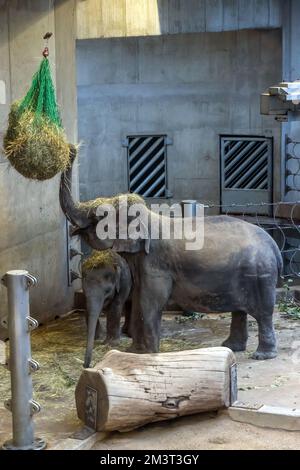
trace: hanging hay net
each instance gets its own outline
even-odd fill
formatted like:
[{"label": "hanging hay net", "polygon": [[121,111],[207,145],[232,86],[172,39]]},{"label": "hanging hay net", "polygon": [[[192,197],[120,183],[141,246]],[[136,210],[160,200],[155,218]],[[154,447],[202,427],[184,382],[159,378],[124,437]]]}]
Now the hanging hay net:
[{"label": "hanging hay net", "polygon": [[4,151],[12,166],[20,173],[27,178],[39,180],[45,180],[51,178],[61,171],[65,170],[69,163],[69,147],[62,126],[55,95],[48,58],[44,56],[39,69],[33,77],[32,84],[27,94],[22,101],[17,101],[12,104],[9,116],[8,128],[4,138]]}]

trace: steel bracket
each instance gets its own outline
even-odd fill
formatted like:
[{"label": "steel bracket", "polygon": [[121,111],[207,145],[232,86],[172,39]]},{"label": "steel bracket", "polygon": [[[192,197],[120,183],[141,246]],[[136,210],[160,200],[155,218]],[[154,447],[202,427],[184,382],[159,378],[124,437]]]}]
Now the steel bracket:
[{"label": "steel bracket", "polygon": [[40,368],[40,367],[39,363],[35,360],[31,358],[31,359],[28,360],[29,372],[32,373],[33,373],[39,370]]},{"label": "steel bracket", "polygon": [[70,255],[70,259],[71,261],[74,257],[79,256],[83,256],[83,253],[72,247],[71,246],[69,254]]},{"label": "steel bracket", "polygon": [[73,270],[71,268],[70,273],[70,279],[72,284],[75,280],[80,279],[81,279],[81,278],[80,274],[79,274]]},{"label": "steel bracket", "polygon": [[37,328],[39,324],[37,320],[29,316],[30,317],[27,317],[28,332],[29,331],[31,331]]},{"label": "steel bracket", "polygon": [[39,403],[33,400],[30,400],[29,402],[31,415],[33,415],[39,413],[41,411],[41,407]]},{"label": "steel bracket", "polygon": [[9,317],[5,316],[1,319],[1,322],[0,323],[3,328],[8,329],[8,318]]},{"label": "steel bracket", "polygon": [[37,279],[32,275],[28,273],[25,277],[26,278],[27,286],[28,289],[35,286],[37,283]]},{"label": "steel bracket", "polygon": [[7,410],[11,412],[12,410],[12,402],[11,398],[8,399],[4,401],[4,406]]}]

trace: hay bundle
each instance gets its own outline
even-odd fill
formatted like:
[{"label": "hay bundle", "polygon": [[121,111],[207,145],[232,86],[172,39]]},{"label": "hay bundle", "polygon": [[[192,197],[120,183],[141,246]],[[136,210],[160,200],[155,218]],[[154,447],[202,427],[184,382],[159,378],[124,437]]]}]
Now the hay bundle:
[{"label": "hay bundle", "polygon": [[119,255],[111,250],[112,249],[106,249],[108,250],[98,251],[93,251],[89,257],[84,260],[82,267],[82,271],[83,275],[90,271],[94,269],[99,269],[97,268],[112,266],[116,264],[117,264],[117,258]]},{"label": "hay bundle", "polygon": [[37,73],[34,75],[31,87],[24,99],[20,102],[15,102],[11,107],[9,118],[8,128],[4,138],[4,151],[11,164],[19,173],[28,178],[40,180],[45,180],[51,178],[61,171],[65,170],[69,163],[69,147],[63,130],[55,97],[48,58],[44,57]]},{"label": "hay bundle", "polygon": [[104,204],[108,204],[112,205],[116,209],[118,209],[119,203],[126,199],[127,200],[128,208],[135,204],[139,204],[146,205],[145,200],[139,195],[135,193],[124,193],[126,194],[121,193],[114,196],[108,197],[100,197],[95,199],[82,202],[79,203],[78,206],[80,209],[84,209],[88,210],[88,215],[90,215],[92,211],[97,209],[97,207]]}]

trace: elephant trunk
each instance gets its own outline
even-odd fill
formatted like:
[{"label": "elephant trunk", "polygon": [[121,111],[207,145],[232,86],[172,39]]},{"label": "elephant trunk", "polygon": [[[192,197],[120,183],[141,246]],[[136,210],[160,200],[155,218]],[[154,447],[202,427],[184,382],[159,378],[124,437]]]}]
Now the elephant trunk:
[{"label": "elephant trunk", "polygon": [[63,172],[61,176],[59,196],[60,203],[62,210],[67,218],[71,224],[77,227],[82,228],[87,227],[90,223],[90,219],[88,218],[87,211],[79,208],[72,198],[72,172],[73,164],[77,154],[76,146],[70,144],[70,166]]},{"label": "elephant trunk", "polygon": [[103,306],[103,299],[101,302],[97,301],[91,305],[88,305],[88,330],[87,343],[84,362],[84,367],[87,368],[89,367],[91,362],[95,336],[98,320],[102,310]]}]

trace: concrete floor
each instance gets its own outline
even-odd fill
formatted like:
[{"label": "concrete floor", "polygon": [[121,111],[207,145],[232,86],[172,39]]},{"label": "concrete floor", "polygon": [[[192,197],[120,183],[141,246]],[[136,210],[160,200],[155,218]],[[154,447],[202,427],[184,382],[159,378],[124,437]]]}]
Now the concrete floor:
[{"label": "concrete floor", "polygon": [[209,414],[205,414],[186,417],[166,422],[149,425],[148,426],[129,433],[114,433],[106,440],[95,444],[92,449],[105,451],[112,450],[271,450],[282,449],[289,450],[300,449],[300,432],[293,432],[278,430],[261,428],[247,424],[232,421],[224,412],[217,415]]},{"label": "concrete floor", "polygon": [[[234,422],[223,412],[218,415],[212,413],[192,416],[146,426],[141,429],[125,434],[113,433],[106,440],[96,444],[93,449],[224,449],[300,449],[300,433],[259,428],[251,425]],[[56,367],[54,377],[72,380],[75,384],[82,370],[82,361],[85,344],[84,319],[77,314],[71,317],[57,321],[38,329],[33,336],[33,355],[41,364],[40,378],[38,383],[39,393],[38,399],[43,404],[43,410],[35,419],[37,427],[37,435],[45,437],[50,448],[80,428],[81,424],[77,418],[72,385],[65,389],[61,388],[52,396],[48,389],[50,377],[53,383],[53,363]],[[247,353],[237,353],[239,400],[246,402],[300,408],[300,321],[290,320],[281,316],[277,313],[275,317],[275,325],[278,338],[279,353],[277,358],[267,361],[254,361],[249,356],[257,347],[257,327],[255,321],[249,320],[249,339]],[[230,315],[209,315],[195,321],[177,322],[175,315],[167,315],[163,316],[161,351],[189,349],[200,347],[218,346],[229,335]],[[11,436],[11,417],[2,404],[7,395],[6,391],[0,398],[0,443]],[[95,355],[98,361],[105,352],[97,342]],[[48,365],[43,364],[43,348],[47,351]],[[124,350],[128,345],[128,341],[123,339],[120,348]],[[53,350],[54,363],[48,362]],[[0,372],[0,380],[4,379],[4,372]]]},{"label": "concrete floor", "polygon": [[[94,444],[93,450],[140,449],[162,449],[167,450],[184,449],[188,450],[217,449],[300,449],[300,432],[293,432],[262,428],[243,423],[234,422],[228,417],[226,412],[217,413],[210,413],[181,418],[171,421],[152,424],[131,432],[122,434],[115,431],[107,440]],[[257,341],[257,329],[256,322],[250,320],[249,331],[248,352],[236,354],[238,366],[238,400],[246,402],[300,408],[300,322],[280,317],[278,313],[274,316],[279,345],[279,354],[277,358],[267,361],[255,361],[250,358],[250,353],[256,349]],[[217,346],[226,336],[229,324],[229,317],[222,318],[218,315],[211,315],[195,322],[188,322],[183,325],[174,322],[174,318],[168,316],[164,318],[163,327],[163,335],[178,338],[188,337],[190,342],[201,337],[201,347]]]}]

